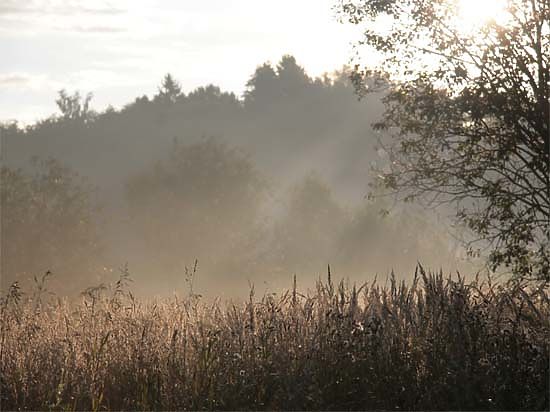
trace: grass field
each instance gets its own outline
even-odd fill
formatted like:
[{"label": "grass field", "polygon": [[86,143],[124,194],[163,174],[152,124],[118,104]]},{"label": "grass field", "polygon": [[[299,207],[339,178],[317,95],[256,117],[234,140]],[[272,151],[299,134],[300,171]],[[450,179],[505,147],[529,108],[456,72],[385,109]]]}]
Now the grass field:
[{"label": "grass field", "polygon": [[138,302],[127,289],[125,276],[110,289],[89,290],[77,304],[46,297],[41,288],[23,294],[14,286],[3,299],[1,309],[1,410],[342,410],[549,410],[549,358],[550,302],[547,289],[513,283],[499,285],[479,280],[469,282],[426,272],[421,267],[409,285],[392,280],[360,286],[336,284],[329,278],[304,295],[294,287],[285,293],[255,297],[253,289],[248,300],[239,304],[217,301],[211,303],[197,296]]}]

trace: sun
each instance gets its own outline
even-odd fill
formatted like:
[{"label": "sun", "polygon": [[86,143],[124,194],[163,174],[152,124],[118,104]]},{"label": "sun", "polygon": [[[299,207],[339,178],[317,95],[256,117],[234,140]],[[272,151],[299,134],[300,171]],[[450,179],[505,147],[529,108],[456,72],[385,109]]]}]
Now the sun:
[{"label": "sun", "polygon": [[458,23],[466,29],[479,27],[492,21],[495,21],[501,23],[505,20],[506,14],[506,6],[507,0],[455,0],[457,7],[457,13]]}]

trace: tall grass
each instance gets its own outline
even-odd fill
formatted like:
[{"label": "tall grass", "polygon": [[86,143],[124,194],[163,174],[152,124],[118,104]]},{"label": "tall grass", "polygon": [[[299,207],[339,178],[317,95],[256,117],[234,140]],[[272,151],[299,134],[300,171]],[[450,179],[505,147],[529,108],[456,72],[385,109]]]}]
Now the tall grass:
[{"label": "tall grass", "polygon": [[15,287],[1,305],[1,410],[106,410],[181,410],[185,409],[262,410],[268,409],[311,410],[421,409],[426,410],[543,410],[549,408],[549,359],[550,303],[547,290],[515,284],[497,285],[477,280],[451,279],[419,269],[410,285],[389,279],[386,285],[370,284],[359,287],[319,281],[314,290],[302,295],[295,287],[282,295],[267,294],[257,299],[252,288],[248,301],[239,304],[204,301],[194,294],[185,299],[176,298],[154,301],[137,301],[125,287],[122,278],[112,290],[89,290],[78,305],[58,301],[46,303],[41,293],[23,297]]}]

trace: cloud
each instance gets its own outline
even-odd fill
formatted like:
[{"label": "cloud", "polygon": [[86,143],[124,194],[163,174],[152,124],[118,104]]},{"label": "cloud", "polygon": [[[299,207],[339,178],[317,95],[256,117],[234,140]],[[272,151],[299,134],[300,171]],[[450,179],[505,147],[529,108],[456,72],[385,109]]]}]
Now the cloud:
[{"label": "cloud", "polygon": [[31,82],[31,78],[27,75],[14,73],[10,73],[6,74],[0,74],[0,86],[5,86],[18,87],[27,85]]},{"label": "cloud", "polygon": [[116,2],[116,7],[105,0],[94,0],[94,2],[81,0],[0,0],[0,35],[12,37],[34,36],[51,34],[60,31],[85,34],[111,34],[126,31],[123,27],[125,23],[124,17],[127,10],[120,7],[127,5],[120,0]]},{"label": "cloud", "polygon": [[66,30],[81,33],[117,33],[124,32],[127,30],[121,27],[109,26],[73,26],[68,28],[59,28],[59,30],[68,31]]},{"label": "cloud", "polygon": [[0,73],[0,87],[17,91],[35,91],[56,90],[62,87],[62,83],[51,78],[45,74],[32,74],[24,72],[10,72],[6,73]]},{"label": "cloud", "polygon": [[32,104],[28,102],[12,105],[7,109],[5,104],[0,107],[0,123],[10,123],[15,120],[20,126],[32,125],[38,121],[46,118],[56,111],[55,105],[54,103]]},{"label": "cloud", "polygon": [[105,15],[117,15],[125,13],[124,9],[112,7],[108,6],[108,7],[93,8],[78,6],[73,7],[65,8],[65,13],[72,14],[82,14]]},{"label": "cloud", "polygon": [[13,15],[64,15],[68,16],[73,15],[114,15],[124,13],[124,9],[114,7],[105,2],[97,2],[94,7],[90,7],[88,2],[81,0],[76,1],[66,0],[59,1],[51,0],[29,0],[25,1],[17,0],[2,0],[0,7],[0,16]]}]

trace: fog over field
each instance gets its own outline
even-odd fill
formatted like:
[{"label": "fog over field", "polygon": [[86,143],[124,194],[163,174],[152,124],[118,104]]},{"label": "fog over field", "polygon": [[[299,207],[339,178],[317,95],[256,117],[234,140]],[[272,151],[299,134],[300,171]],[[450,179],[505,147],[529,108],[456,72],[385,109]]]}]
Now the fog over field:
[{"label": "fog over field", "polygon": [[[58,95],[59,113],[25,128],[6,124],[3,133],[4,164],[45,191],[59,190],[55,199],[44,200],[43,217],[34,215],[26,233],[11,227],[9,218],[5,220],[5,237],[24,244],[37,236],[47,237],[50,251],[41,243],[29,250],[15,249],[4,256],[7,272],[2,281],[4,287],[17,278],[23,282],[49,269],[54,275],[51,281],[73,291],[117,278],[119,268],[127,264],[139,292],[160,293],[187,290],[185,271],[198,262],[194,288],[206,295],[226,294],[230,296],[254,283],[260,288],[276,289],[288,285],[294,273],[305,285],[326,274],[327,266],[350,279],[385,277],[392,271],[410,274],[418,260],[450,272],[466,264],[465,256],[444,214],[425,213],[419,207],[406,211],[391,198],[368,200],[374,166],[383,166],[388,156],[381,146],[385,136],[372,130],[371,125],[381,114],[380,93],[359,100],[349,80],[347,68],[313,79],[291,55],[284,55],[277,64],[261,63],[251,75],[242,98],[210,84],[184,94],[175,76],[167,73],[154,95],[140,95],[119,110],[93,111],[93,98],[71,91]],[[86,220],[87,230],[74,242],[75,212]],[[4,214],[15,219],[26,212],[16,205],[4,204]],[[47,215],[49,208],[65,208],[69,213],[54,212],[56,221]],[[76,210],[70,210],[76,201],[81,202]]]},{"label": "fog over field", "polygon": [[550,410],[550,6],[550,0],[200,0],[0,0],[0,410],[202,410],[452,410],[515,411]]}]

